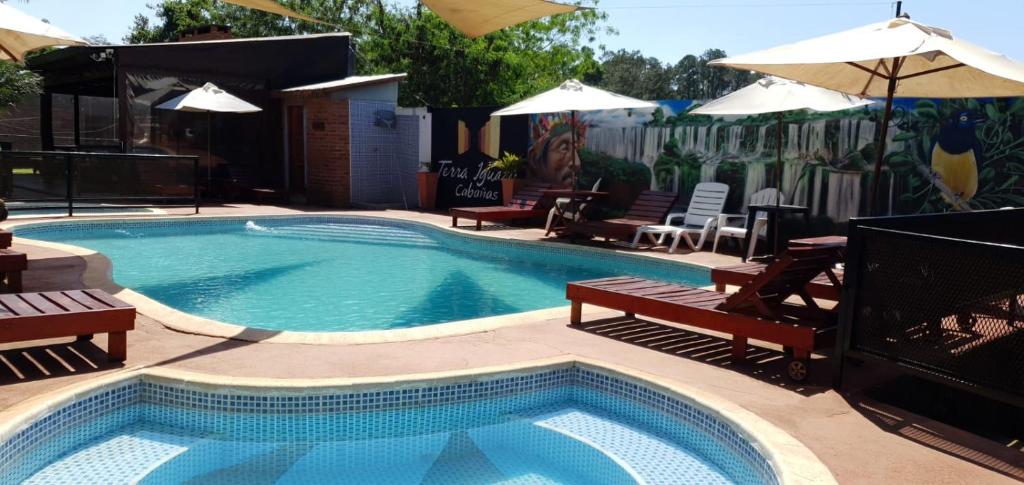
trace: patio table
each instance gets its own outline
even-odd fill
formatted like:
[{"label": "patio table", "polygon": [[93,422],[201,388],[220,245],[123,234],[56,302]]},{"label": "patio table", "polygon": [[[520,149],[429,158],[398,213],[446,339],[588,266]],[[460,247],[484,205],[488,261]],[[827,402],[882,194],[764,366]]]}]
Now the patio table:
[{"label": "patio table", "polygon": [[[767,242],[770,255],[777,256],[779,252],[779,248],[777,243],[779,234],[778,219],[783,215],[788,213],[795,214],[803,214],[807,226],[810,222],[809,218],[810,214],[809,207],[805,206],[780,204],[781,205],[769,204],[764,205],[752,205],[748,206],[747,218],[745,227],[752,228],[759,212],[769,214],[767,230]],[[747,260],[746,255],[750,242],[750,237],[757,237],[749,229],[743,240],[741,257],[743,262]]]}]

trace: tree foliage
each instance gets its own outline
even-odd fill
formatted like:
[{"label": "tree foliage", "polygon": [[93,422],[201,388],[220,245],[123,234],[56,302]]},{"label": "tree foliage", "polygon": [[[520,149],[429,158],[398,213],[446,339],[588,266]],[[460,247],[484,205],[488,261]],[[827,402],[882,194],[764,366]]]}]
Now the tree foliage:
[{"label": "tree foliage", "polygon": [[626,95],[643,99],[662,99],[673,98],[706,100],[719,97],[742,87],[756,80],[758,76],[746,71],[741,71],[708,65],[711,60],[726,57],[726,53],[720,49],[709,49],[700,55],[686,55],[674,65],[661,63],[657,58],[645,57],[638,51],[621,50],[607,53],[603,56],[599,73],[591,78],[598,86]]},{"label": "tree foliage", "polygon": [[28,96],[41,93],[41,79],[38,75],[24,69],[12,62],[4,61],[0,61],[0,113],[12,107],[19,101]]},{"label": "tree foliage", "polygon": [[584,78],[599,69],[592,45],[600,32],[614,32],[603,26],[607,16],[598,10],[587,10],[529,22],[475,39],[467,38],[420,4],[409,8],[387,4],[380,0],[285,0],[280,3],[290,8],[333,24],[337,27],[294,20],[213,0],[163,0],[151,6],[157,18],[155,23],[142,14],[136,16],[131,30],[124,40],[129,43],[162,42],[176,39],[180,33],[211,23],[231,25],[236,36],[247,37],[317,33],[340,29],[351,33],[356,43],[357,69],[360,74],[402,72],[410,74],[401,87],[399,102],[404,105],[456,106],[509,104],[554,86],[570,77]]}]

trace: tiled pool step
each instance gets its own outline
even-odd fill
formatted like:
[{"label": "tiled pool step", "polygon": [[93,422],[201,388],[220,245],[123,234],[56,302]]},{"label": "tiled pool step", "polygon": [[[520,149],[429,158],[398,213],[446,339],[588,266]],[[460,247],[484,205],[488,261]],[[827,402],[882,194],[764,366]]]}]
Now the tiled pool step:
[{"label": "tiled pool step", "polygon": [[619,421],[586,411],[573,408],[566,408],[553,413],[535,417],[535,425],[567,436],[602,452],[630,474],[640,484],[698,483],[703,484],[732,484],[726,474],[707,461],[701,460],[658,437],[626,425]]}]

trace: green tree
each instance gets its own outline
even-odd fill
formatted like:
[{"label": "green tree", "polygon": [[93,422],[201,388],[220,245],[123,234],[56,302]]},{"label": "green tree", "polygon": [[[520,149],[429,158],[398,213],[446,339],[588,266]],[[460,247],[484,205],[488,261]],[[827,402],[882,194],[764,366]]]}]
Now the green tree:
[{"label": "green tree", "polygon": [[330,22],[338,27],[299,21],[209,0],[164,0],[153,6],[158,21],[152,22],[144,15],[137,16],[125,41],[130,43],[161,42],[176,39],[180,33],[210,23],[231,25],[237,37],[302,34],[342,30],[352,33],[356,45],[357,67],[360,74],[404,72],[410,75],[400,88],[399,104],[443,106],[506,105],[553,86],[570,77],[584,78],[599,70],[592,45],[600,32],[614,32],[602,27],[607,15],[594,9],[559,15],[515,26],[475,39],[467,38],[423,6],[403,7],[387,4],[380,0],[285,0],[282,4],[297,11]]},{"label": "green tree", "polygon": [[19,101],[28,96],[41,93],[41,80],[39,76],[20,67],[16,63],[5,61],[0,61],[0,112],[4,111],[12,107]]},{"label": "green tree", "polygon": [[596,84],[604,89],[628,96],[641,99],[662,99],[671,98],[675,94],[672,85],[673,77],[671,68],[662,64],[656,57],[644,57],[640,51],[627,51],[623,49],[615,52],[608,52],[604,54]]},{"label": "green tree", "polygon": [[676,96],[683,99],[697,99],[710,100],[724,95],[741,88],[755,81],[761,76],[747,71],[742,71],[708,64],[713,60],[726,57],[726,52],[720,49],[711,48],[707,50],[699,56],[691,55],[684,56],[671,70],[671,76]]}]

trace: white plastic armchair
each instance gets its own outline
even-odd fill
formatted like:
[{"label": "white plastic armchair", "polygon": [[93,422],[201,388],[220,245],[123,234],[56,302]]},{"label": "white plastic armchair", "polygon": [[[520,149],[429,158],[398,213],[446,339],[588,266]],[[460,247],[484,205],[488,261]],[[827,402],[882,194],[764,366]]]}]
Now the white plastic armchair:
[{"label": "white plastic armchair", "polygon": [[[680,239],[684,239],[691,250],[699,251],[718,222],[718,216],[722,213],[729,191],[729,186],[723,183],[711,182],[702,182],[696,186],[686,213],[671,213],[666,218],[665,225],[678,227],[670,252],[674,252],[678,245]],[[672,224],[680,219],[682,224],[678,226]],[[658,242],[663,244],[665,235],[662,235]],[[693,241],[692,235],[698,235],[697,243]]]},{"label": "white plastic armchair", "polygon": [[[746,214],[721,214],[718,219],[718,229],[716,233],[712,252],[717,252],[719,242],[722,237],[728,237],[743,240],[748,235],[748,230],[752,231],[753,236],[747,249],[748,260],[754,253],[759,237],[764,235],[768,222],[767,214],[759,212],[756,217],[752,228],[745,228]],[[751,195],[749,205],[773,205],[777,203],[782,204],[785,198],[774,188],[766,188]],[[733,226],[728,223],[738,219],[742,221],[743,226]]]}]

